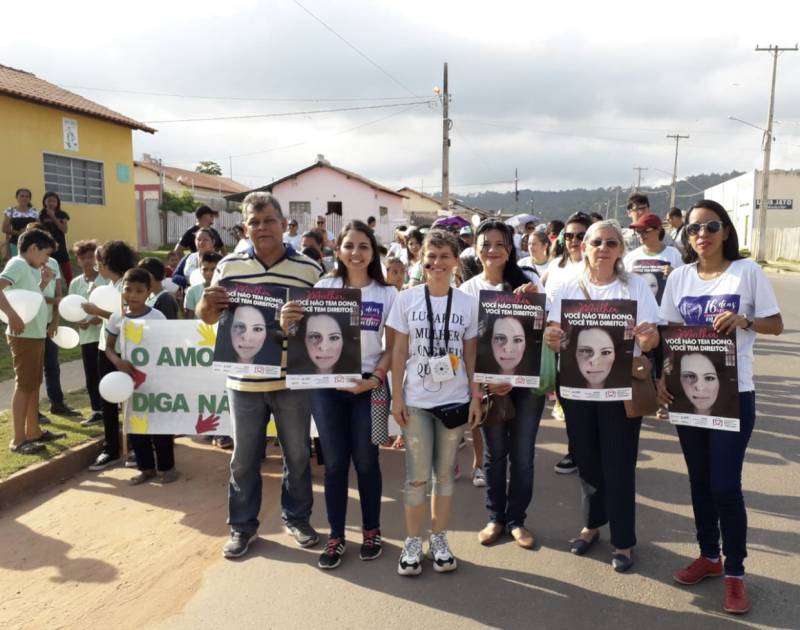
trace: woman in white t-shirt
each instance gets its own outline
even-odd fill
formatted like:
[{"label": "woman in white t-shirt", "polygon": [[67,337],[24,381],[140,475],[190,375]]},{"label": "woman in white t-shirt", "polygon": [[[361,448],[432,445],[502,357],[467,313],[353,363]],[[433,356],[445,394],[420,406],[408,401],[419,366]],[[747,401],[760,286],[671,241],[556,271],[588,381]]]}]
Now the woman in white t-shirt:
[{"label": "woman in white t-shirt", "polygon": [[[544,396],[534,394],[530,388],[514,387],[509,384],[490,384],[487,389],[496,396],[510,396],[515,410],[514,418],[506,422],[480,427],[485,443],[483,458],[485,466],[486,504],[490,521],[478,534],[479,543],[486,545],[492,544],[507,530],[521,547],[531,550],[535,542],[534,536],[525,526],[526,513],[533,495],[534,458],[535,442],[544,405]],[[524,272],[517,265],[511,229],[501,221],[487,220],[479,225],[476,231],[477,252],[482,264],[483,271],[460,286],[461,290],[471,295],[478,301],[481,290],[527,292],[540,292],[544,290],[539,282],[530,282]]]},{"label": "woman in white t-shirt", "polygon": [[[675,269],[683,265],[681,254],[675,247],[664,244],[665,232],[660,217],[652,213],[645,213],[630,226],[634,231],[642,245],[626,254],[623,261],[626,271],[646,276],[649,272],[644,269],[640,269],[644,264],[655,266],[665,278]],[[660,293],[654,290],[654,294]]]},{"label": "woman in white t-shirt", "polygon": [[[372,391],[384,385],[391,360],[392,331],[384,327],[389,312],[397,296],[397,290],[385,283],[377,244],[373,231],[362,221],[355,220],[345,226],[335,241],[336,264],[334,270],[316,283],[316,287],[361,289],[361,337],[362,376],[353,387],[340,389],[318,389],[311,392],[312,413],[318,430],[325,468],[325,498],[330,531],[328,542],[317,564],[322,569],[338,568],[345,550],[345,523],[348,498],[348,479],[351,459],[356,470],[361,508],[363,540],[360,551],[360,560],[374,560],[381,554],[380,511],[382,484],[378,446],[372,442]],[[301,306],[291,302],[282,308],[282,320],[295,322],[303,317]]]},{"label": "woman in white t-shirt", "polygon": [[545,231],[541,230],[536,230],[528,235],[528,246],[527,250],[529,255],[519,261],[519,267],[526,271],[531,267],[541,279],[547,271],[551,261],[549,260],[551,243]]},{"label": "woman in white t-shirt", "polygon": [[[572,554],[584,555],[599,538],[599,528],[609,522],[611,542],[615,549],[612,558],[612,566],[616,572],[625,572],[633,565],[632,550],[636,543],[635,528],[635,475],[641,418],[627,418],[624,403],[618,400],[588,401],[561,398],[581,482],[584,508],[584,526],[578,536],[570,541]],[[659,340],[657,325],[659,321],[658,306],[652,293],[642,278],[627,273],[623,267],[624,241],[618,222],[605,220],[592,224],[586,232],[582,245],[586,265],[583,273],[565,283],[557,290],[548,318],[545,341],[553,351],[559,351],[564,335],[561,326],[562,299],[586,300],[586,293],[591,300],[634,300],[637,304],[634,356],[655,347]]]},{"label": "woman in white t-shirt", "polygon": [[[736,332],[740,421],[739,431],[727,431],[685,426],[676,427],[688,470],[700,557],[672,575],[678,583],[692,585],[709,576],[726,575],[723,609],[734,614],[748,612],[750,605],[743,579],[746,550],[747,520],[741,485],[741,476],[745,451],[755,423],[755,396],[753,378],[753,347],[757,333],[779,335],[783,330],[783,322],[773,289],[764,273],[756,263],[739,255],[736,230],[725,209],[716,201],[702,200],[693,205],[687,216],[687,265],[674,271],[668,278],[661,306],[662,319],[672,324],[709,325],[722,334]],[[671,402],[672,396],[659,381],[663,403]],[[725,556],[724,565],[720,558],[720,533]]]},{"label": "woman in white t-shirt", "polygon": [[392,361],[392,414],[403,429],[406,446],[406,476],[404,490],[405,516],[407,535],[398,565],[399,575],[420,575],[422,568],[422,533],[428,482],[432,477],[431,501],[432,531],[429,543],[429,552],[435,572],[456,570],[457,563],[449,548],[446,533],[452,502],[455,461],[460,440],[466,425],[473,429],[480,421],[482,391],[471,383],[477,348],[477,326],[475,299],[450,285],[450,279],[460,263],[457,237],[442,230],[433,229],[424,238],[421,258],[425,267],[425,283],[399,293],[386,325],[395,331]]}]

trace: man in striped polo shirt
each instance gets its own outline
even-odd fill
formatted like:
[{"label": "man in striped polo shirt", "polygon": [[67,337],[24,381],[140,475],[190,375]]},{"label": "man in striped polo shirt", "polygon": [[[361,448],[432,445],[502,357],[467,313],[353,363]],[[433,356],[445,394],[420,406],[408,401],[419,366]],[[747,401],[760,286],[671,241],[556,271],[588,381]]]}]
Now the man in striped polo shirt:
[{"label": "man in striped polo shirt", "polygon": [[[229,513],[230,537],[223,549],[224,557],[235,558],[244,555],[257,534],[262,488],[260,466],[265,447],[266,430],[270,415],[274,415],[283,458],[284,468],[281,497],[282,517],[286,530],[301,547],[310,547],[318,543],[318,535],[309,522],[313,500],[310,464],[310,404],[307,392],[288,390],[285,385],[285,347],[281,378],[267,378],[251,375],[228,375],[227,380],[234,444],[229,485]],[[198,317],[208,324],[215,324],[230,302],[226,290],[217,284],[224,279],[247,283],[287,287],[312,287],[321,274],[321,268],[313,261],[282,242],[287,225],[278,201],[268,192],[253,192],[243,200],[244,235],[251,240],[251,246],[244,251],[228,255],[219,262],[209,287],[205,289],[196,311]]]}]

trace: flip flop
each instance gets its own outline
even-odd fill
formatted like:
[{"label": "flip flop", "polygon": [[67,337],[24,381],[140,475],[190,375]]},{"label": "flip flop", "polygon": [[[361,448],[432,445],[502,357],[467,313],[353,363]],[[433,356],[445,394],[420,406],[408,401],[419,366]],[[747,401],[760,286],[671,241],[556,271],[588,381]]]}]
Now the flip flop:
[{"label": "flip flop", "polygon": [[26,455],[35,454],[40,452],[46,448],[43,444],[31,441],[26,441],[14,446],[9,446],[10,451],[17,454]]}]

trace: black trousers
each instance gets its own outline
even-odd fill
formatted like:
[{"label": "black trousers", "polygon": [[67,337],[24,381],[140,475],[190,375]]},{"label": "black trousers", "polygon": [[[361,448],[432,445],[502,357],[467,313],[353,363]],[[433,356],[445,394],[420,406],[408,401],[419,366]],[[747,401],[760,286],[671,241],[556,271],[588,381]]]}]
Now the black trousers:
[{"label": "black trousers", "polygon": [[[104,452],[116,459],[120,456],[120,435],[119,408],[118,404],[102,400],[102,407],[105,439]],[[104,351],[98,351],[98,374],[100,379],[109,373],[116,371],[115,367],[106,356]]]},{"label": "black trousers", "polygon": [[168,471],[174,467],[174,436],[159,434],[129,434],[129,439],[136,456],[138,470],[152,470],[156,469],[160,472]]},{"label": "black trousers", "polygon": [[81,347],[81,352],[86,385],[87,390],[90,400],[92,411],[101,411],[104,402],[99,393],[99,384],[100,378],[98,360],[98,342],[83,344]]},{"label": "black trousers", "polygon": [[563,399],[562,403],[575,459],[581,481],[585,527],[593,529],[609,524],[612,545],[620,550],[635,546],[635,477],[641,418],[626,418],[624,405],[621,401],[609,402],[579,401]]}]

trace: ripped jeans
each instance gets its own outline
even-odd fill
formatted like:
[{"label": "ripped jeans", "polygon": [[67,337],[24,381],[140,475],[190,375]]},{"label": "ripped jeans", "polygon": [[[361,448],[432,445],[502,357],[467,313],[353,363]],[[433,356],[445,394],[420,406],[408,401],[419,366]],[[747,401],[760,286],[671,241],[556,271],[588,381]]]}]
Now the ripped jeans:
[{"label": "ripped jeans", "polygon": [[408,506],[418,506],[424,503],[427,492],[428,482],[432,480],[431,494],[441,496],[453,496],[454,469],[459,443],[464,432],[465,426],[449,429],[428,410],[415,407],[408,407],[408,421],[404,429],[406,475],[404,493],[404,503]]}]

